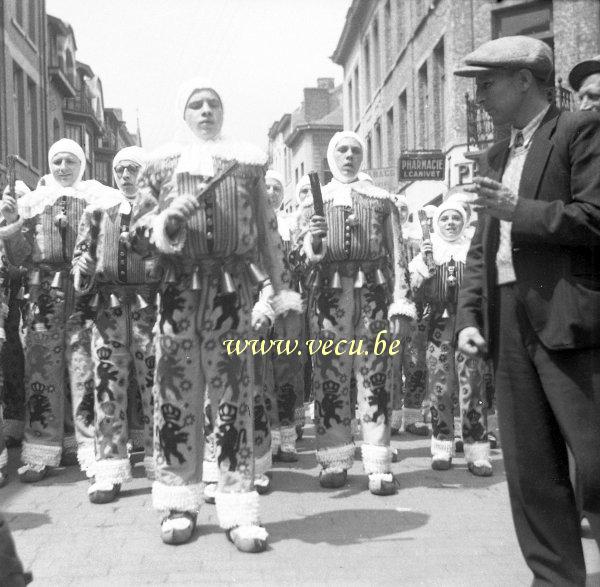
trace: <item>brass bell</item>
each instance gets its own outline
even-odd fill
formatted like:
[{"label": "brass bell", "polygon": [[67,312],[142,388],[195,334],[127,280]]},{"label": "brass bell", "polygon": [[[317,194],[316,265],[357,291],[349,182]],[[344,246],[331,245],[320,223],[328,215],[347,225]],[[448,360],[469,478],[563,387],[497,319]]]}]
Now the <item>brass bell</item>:
[{"label": "brass bell", "polygon": [[249,269],[253,279],[257,284],[261,284],[267,279],[267,275],[254,263],[251,262],[249,265]]},{"label": "brass bell", "polygon": [[95,310],[99,307],[100,301],[100,297],[98,293],[95,293],[91,299],[88,304],[91,309]]},{"label": "brass bell", "polygon": [[16,297],[18,300],[22,300],[26,299],[25,287],[21,286],[18,291]]},{"label": "brass bell", "polygon": [[376,280],[376,285],[381,286],[385,285],[387,282],[385,275],[382,270],[379,267],[376,271],[376,276],[375,282]]},{"label": "brass bell", "polygon": [[341,278],[338,270],[336,269],[333,275],[331,282],[330,288],[334,290],[340,290],[342,289]]},{"label": "brass bell", "polygon": [[449,318],[450,315],[447,309],[448,308],[445,308],[443,314],[442,313],[442,318],[446,319]]},{"label": "brass bell", "polygon": [[354,283],[354,288],[357,289],[361,289],[365,286],[366,278],[365,280],[365,275],[362,269],[363,268],[359,268],[356,274],[356,275]]},{"label": "brass bell", "polygon": [[155,305],[158,309],[160,307],[161,301],[161,296],[160,292],[157,292],[156,295],[155,301]]},{"label": "brass bell", "polygon": [[200,291],[201,289],[201,280],[200,271],[198,267],[195,267],[193,273],[192,272],[191,286],[191,290],[194,291]]},{"label": "brass bell", "polygon": [[39,286],[41,282],[41,274],[39,270],[34,270],[30,272],[29,281],[29,285],[32,286]]},{"label": "brass bell", "polygon": [[167,271],[164,278],[164,282],[167,283],[177,283],[176,274],[174,267],[170,266]]},{"label": "brass bell", "polygon": [[147,303],[145,299],[140,293],[136,294],[136,304],[138,309],[142,310],[148,307],[149,304]]},{"label": "brass bell", "polygon": [[56,289],[62,289],[63,285],[63,276],[61,271],[56,271],[54,275],[53,279],[51,283],[51,288]]},{"label": "brass bell", "polygon": [[117,295],[113,293],[111,294],[110,295],[110,308],[114,309],[120,307],[121,305],[120,301]]},{"label": "brass bell", "polygon": [[231,294],[236,293],[235,285],[233,279],[231,275],[227,270],[223,270],[222,277],[222,294]]}]

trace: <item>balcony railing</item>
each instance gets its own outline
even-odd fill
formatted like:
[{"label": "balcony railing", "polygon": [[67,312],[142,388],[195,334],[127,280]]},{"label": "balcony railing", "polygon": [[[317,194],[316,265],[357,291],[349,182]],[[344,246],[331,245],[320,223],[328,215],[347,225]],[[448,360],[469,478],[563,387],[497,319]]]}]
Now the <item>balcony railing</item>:
[{"label": "balcony railing", "polygon": [[87,114],[95,116],[95,112],[92,103],[91,99],[86,96],[84,90],[78,90],[74,98],[64,98],[64,108],[69,111],[78,113]]},{"label": "balcony railing", "polygon": [[[467,126],[467,147],[469,151],[474,150],[479,151],[485,149],[492,143],[508,136],[510,130],[508,126],[496,127],[493,123],[491,117],[470,96],[468,92],[465,95]],[[571,92],[562,86],[562,78],[558,78],[556,86],[548,90],[548,102],[554,101],[559,110],[564,111],[569,111],[573,109],[574,105]]]}]

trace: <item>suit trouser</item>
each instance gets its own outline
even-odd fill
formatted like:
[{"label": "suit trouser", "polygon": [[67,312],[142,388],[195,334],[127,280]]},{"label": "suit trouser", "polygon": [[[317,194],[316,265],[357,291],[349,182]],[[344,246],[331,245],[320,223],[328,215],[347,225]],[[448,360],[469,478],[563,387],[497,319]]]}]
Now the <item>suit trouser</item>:
[{"label": "suit trouser", "polygon": [[242,341],[253,338],[251,327],[251,313],[254,301],[254,290],[247,278],[237,280],[237,295],[219,293],[219,279],[210,272],[204,272],[200,291],[191,291],[189,276],[180,279],[178,284],[168,284],[161,293],[157,324],[155,328],[156,366],[154,389],[155,406],[154,410],[156,479],[153,485],[153,506],[159,510],[198,511],[202,498],[202,489],[204,452],[205,394],[210,398],[218,473],[219,477],[216,498],[217,513],[220,525],[225,529],[258,523],[258,494],[254,491],[253,428],[253,408],[255,388],[253,358],[250,352],[228,354],[224,340]]},{"label": "suit trouser", "polygon": [[566,444],[572,452],[578,469],[583,501],[596,541],[600,544],[600,454],[597,447],[600,434],[600,349],[552,351],[543,346],[532,328],[515,284],[499,287],[500,308],[499,315],[500,322],[496,384],[500,429],[514,524],[522,552],[535,577],[534,584],[585,585],[585,567],[580,536],[580,522],[570,478]]},{"label": "suit trouser", "polygon": [[[22,456],[24,464],[58,466],[63,448],[69,448],[65,431],[73,427],[70,414],[66,414],[68,394],[72,397],[73,411],[77,415],[85,390],[93,379],[91,366],[89,340],[90,328],[85,326],[83,312],[76,305],[72,283],[67,279],[63,290],[50,288],[51,274],[45,274],[40,285],[33,289],[32,297],[24,316],[23,344],[25,361],[26,418]],[[78,455],[82,469],[86,470],[89,463],[88,456],[93,455],[93,442],[89,427],[82,425],[75,428],[78,447]]]}]

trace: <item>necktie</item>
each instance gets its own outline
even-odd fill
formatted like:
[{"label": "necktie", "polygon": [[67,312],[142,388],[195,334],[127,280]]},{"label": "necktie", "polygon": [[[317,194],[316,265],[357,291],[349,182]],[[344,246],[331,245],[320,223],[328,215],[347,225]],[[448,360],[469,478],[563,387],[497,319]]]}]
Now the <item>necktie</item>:
[{"label": "necktie", "polygon": [[515,135],[513,146],[514,150],[515,149],[523,147],[524,143],[524,139],[523,135],[521,131],[518,131]]}]

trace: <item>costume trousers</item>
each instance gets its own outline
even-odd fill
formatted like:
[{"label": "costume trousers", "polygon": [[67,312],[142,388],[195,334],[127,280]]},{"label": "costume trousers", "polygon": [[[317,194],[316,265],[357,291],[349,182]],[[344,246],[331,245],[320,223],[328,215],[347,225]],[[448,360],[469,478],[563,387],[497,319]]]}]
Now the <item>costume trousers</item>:
[{"label": "costume trousers", "polygon": [[513,517],[519,543],[527,563],[534,574],[534,585],[584,585],[586,578],[580,535],[580,522],[569,474],[567,444],[573,455],[578,471],[583,503],[596,540],[600,546],[600,454],[597,447],[600,434],[600,349],[568,350],[552,351],[543,346],[532,328],[515,284],[499,287],[500,307],[500,324],[496,387],[500,429]]},{"label": "costume trousers", "polygon": [[0,352],[0,368],[4,374],[1,397],[4,408],[4,431],[6,436],[18,440],[22,440],[25,417],[24,363],[23,349],[19,335],[22,302],[16,298],[21,282],[12,280],[9,303],[9,312],[4,324],[6,339]]},{"label": "costume trousers", "polygon": [[214,428],[217,467],[219,476],[216,498],[217,513],[221,526],[226,529],[258,523],[258,495],[254,490],[253,434],[255,379],[251,352],[228,352],[225,340],[239,341],[242,345],[249,339],[256,338],[251,329],[251,314],[254,298],[253,288],[247,280],[235,278],[237,294],[220,294],[220,271],[202,271],[201,291],[191,291],[189,276],[181,278],[177,284],[167,284],[161,293],[155,336],[157,359],[155,382],[155,443],[156,477],[153,487],[153,505],[160,510],[198,511],[201,501],[204,446],[205,393],[209,396]]},{"label": "costume trousers", "polygon": [[[55,289],[50,287],[52,272],[45,272],[40,285],[32,288],[31,297],[23,316],[23,343],[25,366],[26,416],[22,460],[25,464],[59,466],[63,445],[71,449],[75,439],[65,439],[65,424],[69,425],[70,417],[66,417],[69,405],[65,398],[73,391],[73,410],[76,414],[84,397],[83,391],[93,379],[89,345],[89,329],[85,324],[84,313],[76,303],[72,283],[66,279],[64,289]],[[81,455],[89,455],[93,445],[88,429],[80,426],[78,442],[81,446]],[[90,460],[84,456],[79,460],[83,470],[87,469]]]},{"label": "costume trousers", "polygon": [[94,474],[97,482],[117,484],[131,479],[131,470],[127,447],[129,437],[128,424],[128,406],[132,365],[142,401],[145,427],[144,443],[146,468],[151,477],[153,461],[153,403],[152,396],[155,360],[152,332],[156,314],[152,306],[140,309],[128,301],[122,301],[121,306],[114,308],[104,306],[99,309],[92,331],[92,351],[94,375],[95,405],[95,457]]},{"label": "costume trousers", "polygon": [[[145,450],[146,429],[143,399],[137,377],[135,366],[132,361],[129,371],[130,375],[129,379],[127,411],[129,438],[131,445],[133,451]],[[150,417],[152,421],[152,413]]]},{"label": "costume trousers", "polygon": [[[272,468],[272,447],[277,451],[280,446],[280,435],[279,430],[273,430],[272,426],[278,415],[276,399],[273,395],[274,386],[273,377],[273,362],[271,356],[255,356],[253,360],[256,386],[254,400],[254,454],[255,476],[262,475]],[[277,441],[276,446],[272,445],[274,435]]]},{"label": "costume trousers", "polygon": [[426,306],[425,311],[420,313],[411,329],[410,336],[402,340],[401,354],[391,357],[393,373],[393,395],[392,428],[399,429],[402,423],[402,409],[404,413],[404,425],[423,421],[421,410],[427,391],[427,374],[426,353],[430,306]]},{"label": "costume trousers", "polygon": [[485,391],[485,383],[483,375],[483,363],[478,359],[468,359],[455,349],[454,336],[455,314],[444,315],[443,308],[433,305],[430,320],[427,352],[428,378],[428,390],[431,403],[432,429],[434,439],[444,441],[453,441],[455,436],[462,437],[465,443],[487,442],[487,410],[483,399]]},{"label": "costume trousers", "polygon": [[358,400],[358,410],[363,436],[363,465],[367,473],[388,473],[391,465],[390,433],[391,387],[389,351],[389,334],[380,335],[380,339],[386,341],[386,351],[375,355],[374,342],[381,331],[388,331],[387,310],[389,302],[387,291],[381,286],[376,286],[373,279],[368,279],[368,284],[362,289],[354,289],[352,278],[343,276],[341,291],[321,287],[314,293],[309,311],[311,322],[311,338],[318,340],[317,345],[333,340],[333,346],[343,340],[348,341],[343,352],[326,354],[322,349],[313,354],[313,385],[315,400],[315,414],[317,449],[317,461],[325,468],[351,468],[355,451],[351,431],[351,408],[350,387],[352,374],[356,377]]}]

